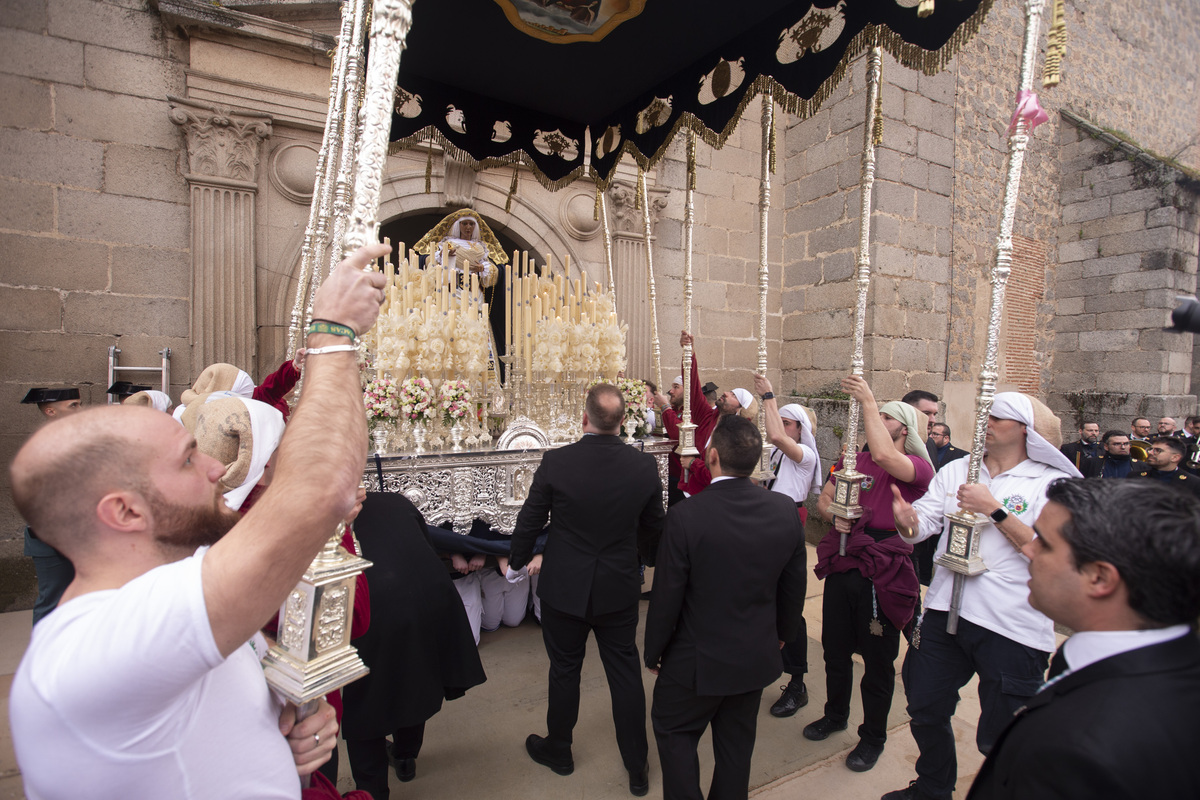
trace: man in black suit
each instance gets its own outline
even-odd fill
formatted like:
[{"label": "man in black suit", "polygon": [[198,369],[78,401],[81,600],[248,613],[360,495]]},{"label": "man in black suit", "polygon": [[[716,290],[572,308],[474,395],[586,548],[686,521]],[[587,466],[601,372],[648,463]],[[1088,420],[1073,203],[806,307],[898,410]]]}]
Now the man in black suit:
[{"label": "man in black suit", "polygon": [[951,434],[949,426],[944,423],[935,423],[930,426],[929,440],[932,446],[927,446],[935,471],[939,470],[948,463],[968,455],[968,451],[955,447],[951,442]]},{"label": "man in black suit", "polygon": [[564,776],[573,772],[572,734],[578,715],[581,668],[589,632],[593,630],[609,684],[618,744],[634,796],[648,793],[645,698],[636,643],[640,596],[639,551],[650,564],[664,518],[662,487],[654,457],[626,444],[617,435],[626,410],[620,390],[610,384],[600,384],[589,391],[582,421],[584,436],[578,443],[545,452],[517,521],[511,544],[510,579],[532,560],[534,540],[550,521],[538,589],[543,636],[550,663],[546,738],[531,733],[525,745],[533,760]]},{"label": "man in black suit", "polygon": [[1038,536],[1022,549],[1030,562],[1030,605],[1076,632],[1056,653],[1050,665],[1051,680],[1020,710],[997,741],[970,790],[968,798],[1107,798],[1157,798],[1200,798],[1200,772],[1195,767],[1195,745],[1200,739],[1200,643],[1193,628],[1200,613],[1200,501],[1163,486],[1093,480],[1060,480],[1049,487],[1046,504],[1035,525]]},{"label": "man in black suit", "polygon": [[1100,431],[1098,421],[1084,419],[1079,428],[1079,440],[1064,445],[1059,449],[1081,472],[1086,461],[1090,458],[1095,458],[1101,454]]},{"label": "man in black suit", "polygon": [[781,646],[796,637],[801,625],[806,583],[805,544],[794,502],[784,495],[765,491],[748,480],[761,455],[762,439],[751,421],[732,414],[719,420],[705,457],[714,481],[704,492],[672,508],[659,550],[645,636],[645,663],[657,675],[651,716],[662,767],[665,800],[701,797],[697,744],[711,722],[715,765],[708,800],[746,799],[762,689],[782,673]]}]

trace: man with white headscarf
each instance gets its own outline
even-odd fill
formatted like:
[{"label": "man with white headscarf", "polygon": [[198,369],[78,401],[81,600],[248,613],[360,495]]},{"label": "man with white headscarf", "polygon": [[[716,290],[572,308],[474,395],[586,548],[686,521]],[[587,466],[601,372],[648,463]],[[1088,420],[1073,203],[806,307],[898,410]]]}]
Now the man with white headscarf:
[{"label": "man with white headscarf", "polygon": [[453,223],[447,236],[435,249],[434,264],[466,274],[478,274],[482,287],[492,287],[496,282],[499,272],[488,256],[487,247],[480,235],[480,226],[478,220],[471,216],[463,216]]},{"label": "man with white headscarf", "polygon": [[[823,740],[833,733],[847,728],[853,684],[853,653],[862,653],[865,669],[860,685],[865,719],[858,729],[859,743],[846,758],[846,767],[859,773],[873,768],[886,743],[887,718],[893,697],[900,636],[914,615],[919,586],[911,558],[912,546],[898,535],[892,507],[893,492],[912,502],[924,495],[935,473],[921,435],[917,409],[901,401],[891,401],[879,407],[865,379],[853,375],[842,380],[842,388],[860,403],[869,452],[855,454],[858,472],[866,476],[859,491],[863,515],[852,522],[830,514],[834,484],[832,478],[826,483],[818,503],[819,513],[835,525],[817,546],[816,577],[827,580],[823,595],[822,641],[826,671],[827,697],[824,716],[804,728],[803,735],[810,740]],[[844,555],[840,554],[840,534],[848,534]]]},{"label": "man with white headscarf", "polygon": [[[987,424],[986,447],[977,484],[966,484],[969,459],[959,459],[945,466],[935,477],[927,495],[915,503],[895,497],[893,513],[903,533],[918,541],[942,533],[947,526],[946,514],[962,509],[992,518],[980,533],[980,556],[989,571],[965,580],[956,635],[945,632],[954,573],[938,568],[925,597],[925,608],[902,668],[912,735],[921,751],[916,764],[917,777],[907,788],[883,795],[888,800],[915,798],[951,798],[958,775],[952,719],[962,686],[978,673],[981,711],[976,737],[979,750],[986,755],[1011,717],[1039,688],[1056,641],[1052,621],[1028,603],[1029,561],[1020,549],[1035,539],[1032,524],[1043,508],[1047,486],[1059,478],[1082,476],[1061,450],[1061,430],[1058,418],[1040,401],[1015,391],[996,394]],[[943,535],[937,554],[945,552],[948,535]]]},{"label": "man with white headscarf", "polygon": [[[774,476],[765,483],[765,488],[785,495],[795,503],[802,529],[808,519],[804,502],[811,495],[819,495],[822,487],[823,473],[812,428],[812,419],[808,409],[793,403],[779,407],[770,382],[762,375],[754,374],[755,392],[761,397],[767,437],[774,446],[769,459]],[[790,676],[788,684],[783,687],[780,699],[771,707],[770,712],[774,717],[790,717],[808,703],[808,692],[803,680],[808,668],[807,627],[802,617],[799,633],[795,639],[785,643],[781,650],[784,669]]]}]

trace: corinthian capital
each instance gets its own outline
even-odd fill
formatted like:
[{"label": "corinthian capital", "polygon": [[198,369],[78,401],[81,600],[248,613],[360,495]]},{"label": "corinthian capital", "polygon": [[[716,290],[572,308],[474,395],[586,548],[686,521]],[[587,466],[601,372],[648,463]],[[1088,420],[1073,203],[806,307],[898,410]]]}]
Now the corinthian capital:
[{"label": "corinthian capital", "polygon": [[259,156],[259,144],[271,134],[272,117],[264,114],[234,113],[230,109],[198,103],[170,96],[170,119],[184,130],[187,140],[189,179],[211,178],[254,183]]},{"label": "corinthian capital", "polygon": [[[635,208],[636,185],[614,180],[607,192],[608,202],[614,231],[619,233],[642,234],[644,229],[643,214],[641,208]],[[663,190],[649,189],[650,204],[649,206],[652,231],[658,220],[660,213],[667,208],[667,192]]]}]

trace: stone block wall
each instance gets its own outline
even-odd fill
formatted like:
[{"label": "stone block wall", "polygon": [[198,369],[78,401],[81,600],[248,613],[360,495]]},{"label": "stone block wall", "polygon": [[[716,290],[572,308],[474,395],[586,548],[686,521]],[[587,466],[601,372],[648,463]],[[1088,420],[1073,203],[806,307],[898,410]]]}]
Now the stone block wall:
[{"label": "stone block wall", "polygon": [[[180,136],[167,116],[166,95],[183,93],[186,46],[172,33],[165,31],[157,12],[146,3],[85,0],[12,0],[0,16],[0,186],[0,404],[7,411],[0,429],[0,456],[5,464],[42,419],[35,407],[16,405],[29,387],[67,383],[78,385],[86,403],[105,403],[107,347],[119,345],[123,364],[155,366],[161,347],[173,349],[173,375],[189,383],[189,198],[180,163]],[[21,521],[10,504],[7,468],[0,478],[0,610],[14,601],[13,593],[29,592],[33,568],[21,555]]]},{"label": "stone block wall", "polygon": [[1133,414],[1182,416],[1194,412],[1193,371],[1193,335],[1163,332],[1178,295],[1194,295],[1200,242],[1200,180],[1074,115],[1064,115],[1061,136],[1063,206],[1054,289],[1058,309],[1053,320],[1055,351],[1051,372],[1053,394],[1064,411],[1110,415],[1125,424]]},{"label": "stone block wall", "polygon": [[[952,108],[947,78],[920,76],[885,56],[882,83],[884,128],[882,145],[877,148],[870,246],[871,274],[866,323],[865,367],[879,398],[895,398],[916,387],[940,393],[945,366],[945,333],[948,325],[951,224]],[[850,369],[860,226],[860,187],[865,111],[865,59],[859,59],[822,110],[809,119],[793,121],[786,136],[785,251],[783,302],[785,388],[803,393],[831,389]]]}]

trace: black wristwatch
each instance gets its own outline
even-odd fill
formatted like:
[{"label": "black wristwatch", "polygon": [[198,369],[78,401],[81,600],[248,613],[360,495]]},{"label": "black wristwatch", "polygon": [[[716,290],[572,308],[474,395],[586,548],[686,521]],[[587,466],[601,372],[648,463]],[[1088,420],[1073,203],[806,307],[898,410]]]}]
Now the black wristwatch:
[{"label": "black wristwatch", "polygon": [[760,397],[764,401],[776,398],[773,392],[768,391]]},{"label": "black wristwatch", "polygon": [[990,518],[997,524],[1002,523],[1009,515],[1007,511],[1003,507],[999,507],[990,514]]}]

